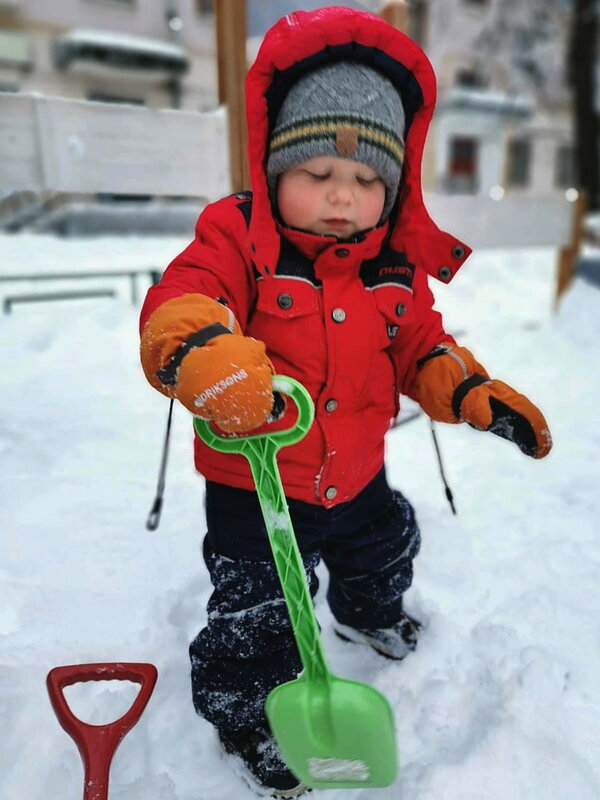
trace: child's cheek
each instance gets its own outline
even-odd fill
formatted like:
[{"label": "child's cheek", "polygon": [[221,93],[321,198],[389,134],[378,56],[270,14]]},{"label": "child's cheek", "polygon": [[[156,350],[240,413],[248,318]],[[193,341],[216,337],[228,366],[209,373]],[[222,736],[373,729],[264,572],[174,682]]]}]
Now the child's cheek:
[{"label": "child's cheek", "polygon": [[312,192],[303,185],[297,185],[291,191],[291,187],[287,187],[286,190],[280,193],[278,201],[280,214],[285,223],[293,227],[305,228],[311,221],[317,200]]},{"label": "child's cheek", "polygon": [[362,221],[365,228],[375,226],[381,217],[385,203],[385,189],[382,187],[381,191],[372,191],[363,199],[362,210],[364,219]]}]

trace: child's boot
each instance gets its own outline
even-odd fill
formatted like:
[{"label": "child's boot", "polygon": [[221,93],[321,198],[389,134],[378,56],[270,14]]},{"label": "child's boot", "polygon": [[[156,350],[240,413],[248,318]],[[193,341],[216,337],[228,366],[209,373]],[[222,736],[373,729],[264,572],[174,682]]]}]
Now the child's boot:
[{"label": "child's boot", "polygon": [[265,726],[254,729],[245,729],[238,731],[219,730],[218,734],[224,751],[241,759],[247,780],[262,793],[278,798],[294,798],[310,790],[289,769],[282,758],[279,749],[269,728]]},{"label": "child's boot", "polygon": [[337,635],[345,641],[369,645],[374,650],[385,657],[396,660],[401,660],[416,649],[418,634],[422,626],[420,622],[414,619],[403,611],[399,621],[389,628],[358,629],[335,622],[334,629]]}]

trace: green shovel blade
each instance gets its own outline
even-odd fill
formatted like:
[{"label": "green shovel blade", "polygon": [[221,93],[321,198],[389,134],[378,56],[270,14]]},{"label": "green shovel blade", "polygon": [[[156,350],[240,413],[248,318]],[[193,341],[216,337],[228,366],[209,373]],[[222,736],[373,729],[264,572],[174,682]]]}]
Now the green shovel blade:
[{"label": "green shovel blade", "polygon": [[322,685],[304,676],[275,688],[268,696],[265,707],[268,719],[285,761],[297,777],[312,788],[353,788],[382,787],[390,785],[396,777],[396,754],[394,722],[390,707],[385,697],[372,687],[365,684],[340,678],[329,673],[328,685]]},{"label": "green shovel blade", "polygon": [[295,537],[276,460],[276,453],[282,447],[299,441],[309,430],[314,416],[314,406],[306,389],[294,379],[274,375],[273,389],[291,396],[298,409],[298,418],[291,428],[272,432],[229,437],[220,436],[205,421],[195,418],[195,430],[205,443],[222,452],[243,454],[249,461],[296,642],[304,669],[299,678],[277,687],[268,695],[265,706],[266,714],[284,759],[292,771],[308,786],[314,788],[359,788],[388,786],[394,781],[397,769],[393,714],[385,697],[369,685],[340,678],[330,672],[326,662],[303,563]]}]

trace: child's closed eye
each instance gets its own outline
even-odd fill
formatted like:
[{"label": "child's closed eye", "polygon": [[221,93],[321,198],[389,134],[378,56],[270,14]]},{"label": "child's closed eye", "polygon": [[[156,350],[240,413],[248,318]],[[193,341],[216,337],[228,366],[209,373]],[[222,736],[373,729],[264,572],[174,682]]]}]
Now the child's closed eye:
[{"label": "child's closed eye", "polygon": [[317,181],[323,181],[327,180],[330,176],[331,172],[322,173],[318,173],[307,170],[304,171],[308,176]]},{"label": "child's closed eye", "polygon": [[378,175],[372,178],[365,178],[358,175],[356,179],[360,186],[369,187],[373,186],[381,181],[381,179]]}]

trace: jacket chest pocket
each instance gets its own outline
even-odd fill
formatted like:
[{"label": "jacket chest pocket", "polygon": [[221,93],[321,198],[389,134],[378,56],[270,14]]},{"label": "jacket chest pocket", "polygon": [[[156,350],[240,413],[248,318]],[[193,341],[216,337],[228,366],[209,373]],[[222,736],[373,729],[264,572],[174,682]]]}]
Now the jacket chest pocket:
[{"label": "jacket chest pocket", "polygon": [[374,302],[381,320],[379,328],[380,340],[384,347],[392,343],[398,334],[401,326],[414,322],[414,312],[413,295],[411,289],[398,286],[386,286],[376,288],[372,290]]},{"label": "jacket chest pocket", "polygon": [[309,282],[292,278],[265,278],[256,282],[258,294],[255,307],[246,330],[249,335],[264,341],[270,354],[279,356],[287,362],[295,363],[302,360],[324,357],[324,335],[321,308],[321,292]]},{"label": "jacket chest pocket", "polygon": [[305,280],[286,277],[282,278],[275,277],[268,279],[262,279],[257,282],[258,296],[256,304],[257,311],[285,320],[293,320],[320,312],[320,305],[319,290],[309,282]]},{"label": "jacket chest pocket", "polygon": [[257,301],[246,331],[250,335],[265,342],[269,356],[284,363],[277,364],[278,368],[285,368],[287,374],[291,374],[292,364],[298,369],[291,375],[310,383],[321,380],[325,370],[326,350],[321,308],[322,304],[321,291],[307,281],[290,278],[268,278],[257,281]]}]

